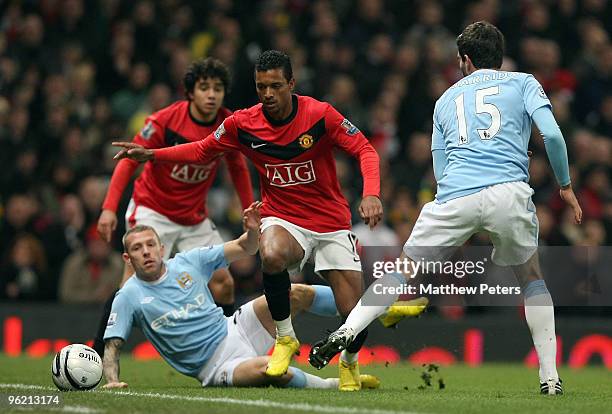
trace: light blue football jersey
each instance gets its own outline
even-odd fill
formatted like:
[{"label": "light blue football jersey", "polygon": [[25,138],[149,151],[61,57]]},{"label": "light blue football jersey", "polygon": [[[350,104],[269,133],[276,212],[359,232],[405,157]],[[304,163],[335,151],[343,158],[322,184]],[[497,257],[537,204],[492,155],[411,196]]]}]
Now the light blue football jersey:
[{"label": "light blue football jersey", "polygon": [[448,161],[438,185],[436,197],[436,202],[441,203],[477,192],[492,185],[508,182],[519,181],[529,182],[527,146],[531,133],[532,115],[535,110],[543,106],[551,106],[550,102],[539,82],[530,74],[482,69],[474,72],[451,86],[436,102],[433,119],[432,150],[444,149]]},{"label": "light blue football jersey", "polygon": [[226,319],[221,308],[216,306],[208,286],[214,270],[227,266],[222,245],[194,249],[181,253],[166,262],[166,273],[158,280],[150,283],[132,276],[118,292],[115,297],[105,333],[104,340],[115,337],[126,340],[133,325],[139,326],[146,337],[169,364],[181,373],[195,377],[213,354],[219,344],[227,335]]}]

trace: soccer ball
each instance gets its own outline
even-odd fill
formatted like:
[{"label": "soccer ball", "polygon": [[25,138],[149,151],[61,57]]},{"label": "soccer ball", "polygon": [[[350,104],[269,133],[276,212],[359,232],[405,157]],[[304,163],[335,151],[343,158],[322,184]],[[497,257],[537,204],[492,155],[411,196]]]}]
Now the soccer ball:
[{"label": "soccer ball", "polygon": [[63,348],[55,356],[52,362],[52,379],[55,385],[62,391],[75,391],[90,390],[96,387],[101,380],[103,371],[102,360],[95,350],[83,344],[72,344]]}]

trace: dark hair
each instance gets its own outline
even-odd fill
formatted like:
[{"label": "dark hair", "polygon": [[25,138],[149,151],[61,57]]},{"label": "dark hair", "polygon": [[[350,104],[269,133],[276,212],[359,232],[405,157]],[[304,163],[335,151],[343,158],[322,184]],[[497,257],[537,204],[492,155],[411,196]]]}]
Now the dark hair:
[{"label": "dark hair", "polygon": [[193,93],[196,83],[199,79],[214,78],[218,78],[223,84],[225,91],[228,92],[231,86],[230,79],[230,73],[228,67],[221,61],[215,58],[210,57],[205,59],[199,59],[191,63],[183,78],[183,84],[185,92],[185,96],[189,99],[189,93]]},{"label": "dark hair", "polygon": [[474,66],[478,69],[500,69],[503,59],[505,42],[504,37],[500,30],[495,26],[485,21],[480,21],[468,25],[458,37],[457,40],[458,53],[463,61],[465,55],[469,56]]},{"label": "dark hair", "polygon": [[258,72],[266,71],[274,69],[282,68],[283,74],[286,80],[289,81],[293,78],[293,74],[291,62],[289,56],[281,51],[273,50],[267,50],[259,56],[255,64],[255,71]]},{"label": "dark hair", "polygon": [[140,233],[146,231],[152,231],[154,234],[159,244],[161,245],[161,241],[159,236],[155,229],[153,227],[146,225],[137,225],[125,231],[127,232],[122,236],[122,244],[124,248],[124,251],[127,252],[128,251],[128,247],[126,243],[127,239],[127,237],[131,234],[136,233]]}]

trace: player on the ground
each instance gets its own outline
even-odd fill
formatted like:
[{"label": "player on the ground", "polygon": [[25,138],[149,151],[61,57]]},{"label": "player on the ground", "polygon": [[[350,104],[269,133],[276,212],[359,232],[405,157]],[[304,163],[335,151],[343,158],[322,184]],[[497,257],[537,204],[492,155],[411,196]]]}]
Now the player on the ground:
[{"label": "player on the ground", "polygon": [[[564,391],[556,369],[556,341],[553,303],[540,270],[537,251],[538,223],[532,197],[533,191],[528,184],[528,145],[533,120],[544,137],[545,148],[560,189],[560,197],[572,208],[576,224],[582,221],[582,212],[571,186],[566,146],[552,112],[550,102],[541,86],[531,74],[500,71],[504,52],[504,37],[496,27],[486,22],[470,24],[457,39],[459,67],[466,77],[450,87],[438,100],[434,108],[432,143],[434,172],[438,185],[436,200],[425,205],[403,250],[402,258],[418,260],[425,254],[434,254],[426,259],[440,260],[440,255],[453,249],[427,250],[432,247],[461,246],[477,231],[488,232],[494,246],[492,258],[496,264],[512,267],[524,294],[526,320],[531,332],[540,365],[540,389],[543,394],[560,394]],[[311,351],[311,364],[320,367],[351,342],[353,337],[384,311],[385,306],[367,306],[368,298],[374,291],[369,289],[348,317],[346,323]],[[404,275],[388,274],[376,283],[395,285],[405,282]],[[391,303],[396,299],[389,294],[385,303]]]},{"label": "player on the ground", "polygon": [[[222,158],[226,161],[233,182],[244,209],[254,200],[249,172],[244,158],[238,151],[229,151],[205,163],[147,163],[134,185],[134,191],[125,215],[127,228],[144,223],[155,228],[166,248],[164,258],[168,259],[173,251],[186,251],[196,246],[219,244],[223,242],[213,222],[209,219],[206,206],[207,194],[213,183]],[[231,112],[222,106],[225,94],[230,86],[230,75],[227,66],[217,59],[209,58],[193,61],[183,78],[183,82],[186,98],[156,112],[148,117],[143,128],[134,138],[134,142],[149,148],[162,148],[199,140],[214,131]],[[117,225],[117,208],[122,195],[139,164],[132,160],[126,159],[120,161],[114,170],[98,223],[98,231],[103,239],[109,242]],[[233,280],[228,270],[224,268],[216,272],[210,282],[210,287],[216,302],[223,307],[225,315],[232,315],[234,304],[234,287]],[[102,356],[104,346],[102,339],[112,301],[112,296],[107,303],[94,346]],[[125,265],[122,284],[133,274],[133,270]]]},{"label": "player on the ground", "polygon": [[[239,238],[220,245],[198,248],[178,254],[172,259],[164,261],[164,247],[154,229],[150,226],[138,225],[128,230],[123,238],[124,249],[123,258],[135,271],[135,277],[131,277],[118,292],[114,301],[105,334],[105,351],[103,366],[107,383],[103,388],[126,388],[127,384],[119,379],[119,351],[129,335],[133,325],[139,326],[147,338],[170,365],[181,373],[198,379],[203,386],[262,386],[269,385],[300,388],[338,388],[338,378],[323,379],[292,367],[280,378],[264,375],[268,359],[267,352],[274,343],[275,327],[263,296],[249,302],[241,307],[230,317],[225,317],[221,309],[216,306],[207,285],[216,270],[227,267],[231,262],[256,253],[259,245],[260,203],[255,202],[244,213],[244,225],[246,232]],[[291,292],[292,314],[305,311],[326,315],[337,315],[330,288],[323,286],[294,285]],[[363,388],[377,388],[380,382],[373,376],[361,375]]]},{"label": "player on the ground", "polygon": [[[113,143],[123,148],[115,158],[129,157],[138,160],[202,162],[225,150],[240,150],[253,162],[259,173],[263,200],[261,254],[263,268],[265,296],[277,330],[275,347],[266,372],[270,376],[282,376],[299,346],[290,318],[290,272],[298,271],[309,259],[314,261],[315,271],[327,279],[333,291],[340,316],[346,316],[357,302],[363,290],[360,259],[356,249],[357,238],[351,231],[350,209],[342,193],[336,176],[333,149],[338,148],[359,159],[363,181],[363,197],[359,210],[363,221],[373,228],[382,218],[382,207],[379,197],[379,162],[377,153],[361,132],[329,104],[308,97],[291,94],[295,84],[289,56],[279,51],[266,51],[258,59],[255,66],[255,82],[260,104],[234,113],[209,137],[196,143],[159,150],[148,150],[132,143]],[[356,390],[360,388],[357,354],[368,334],[364,329],[342,354],[340,365],[340,390]]]}]

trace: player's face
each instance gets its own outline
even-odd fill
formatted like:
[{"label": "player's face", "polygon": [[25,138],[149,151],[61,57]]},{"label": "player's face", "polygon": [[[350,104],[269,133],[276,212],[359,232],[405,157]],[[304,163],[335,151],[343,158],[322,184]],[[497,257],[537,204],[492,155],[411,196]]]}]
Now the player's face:
[{"label": "player's face", "polygon": [[225,88],[222,81],[218,78],[214,77],[212,78],[201,78],[195,83],[194,90],[191,96],[194,108],[199,114],[203,118],[207,120],[215,117],[223,102],[225,94]]},{"label": "player's face", "polygon": [[284,76],[282,68],[278,68],[265,71],[255,71],[255,78],[256,88],[259,99],[262,103],[264,109],[268,115],[275,119],[281,120],[289,116],[292,110],[292,99],[291,94],[296,82],[293,78],[288,81]]},{"label": "player's face", "polygon": [[160,243],[155,233],[149,230],[140,232],[129,234],[126,241],[127,252],[123,254],[124,260],[131,264],[138,278],[148,281],[153,281],[161,277],[161,273],[163,262],[163,254],[164,248]]}]

